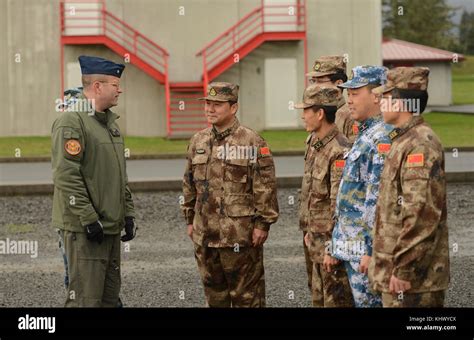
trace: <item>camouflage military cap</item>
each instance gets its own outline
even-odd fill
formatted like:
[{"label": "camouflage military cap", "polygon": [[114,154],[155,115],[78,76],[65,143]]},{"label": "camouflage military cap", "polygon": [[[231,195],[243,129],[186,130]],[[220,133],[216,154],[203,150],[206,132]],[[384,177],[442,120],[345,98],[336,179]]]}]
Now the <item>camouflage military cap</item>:
[{"label": "camouflage military cap", "polygon": [[379,85],[383,85],[386,81],[386,74],[387,68],[380,66],[372,66],[366,65],[364,66],[357,66],[352,69],[352,73],[350,79],[346,82],[342,84],[338,85],[338,87],[345,88],[359,88],[370,84]]},{"label": "camouflage military cap", "polygon": [[316,59],[313,67],[313,71],[306,74],[306,76],[311,77],[320,77],[333,74],[340,73],[346,73],[346,64],[343,56],[323,56],[317,59]]},{"label": "camouflage military cap", "polygon": [[391,91],[396,88],[398,89],[417,90],[426,91],[428,86],[428,78],[430,70],[426,67],[397,67],[392,69],[387,72],[387,80],[385,84],[372,90],[373,93],[380,94]]},{"label": "camouflage military cap", "polygon": [[295,105],[295,108],[300,109],[305,109],[316,105],[333,106],[337,107],[339,100],[340,102],[341,95],[340,91],[336,87],[332,86],[324,86],[320,84],[312,84],[305,89],[303,96],[303,102]]},{"label": "camouflage military cap", "polygon": [[238,85],[226,82],[213,82],[208,85],[207,93],[206,97],[199,98],[199,100],[204,100],[217,101],[222,102],[233,101],[238,102],[238,97],[239,87]]}]

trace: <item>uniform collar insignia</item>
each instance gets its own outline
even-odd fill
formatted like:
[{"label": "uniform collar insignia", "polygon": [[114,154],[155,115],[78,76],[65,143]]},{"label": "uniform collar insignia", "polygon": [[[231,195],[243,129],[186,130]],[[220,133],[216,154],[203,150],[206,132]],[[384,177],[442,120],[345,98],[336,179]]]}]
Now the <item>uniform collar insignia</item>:
[{"label": "uniform collar insignia", "polygon": [[218,132],[214,125],[212,128],[212,132],[214,136],[217,140],[221,140],[225,138],[235,132],[235,131],[238,127],[240,124],[237,118],[235,118],[235,120],[232,126],[224,131],[220,132]]},{"label": "uniform collar insignia", "polygon": [[337,135],[338,131],[337,127],[334,127],[323,139],[318,141],[314,144],[312,146],[317,150],[321,149],[324,146],[330,141]]},{"label": "uniform collar insignia", "polygon": [[374,124],[382,120],[382,118],[381,114],[378,114],[378,115],[371,117],[367,119],[361,124],[359,126],[359,132],[363,132],[364,131],[368,128],[372,126]]},{"label": "uniform collar insignia", "polygon": [[400,127],[394,129],[390,132],[389,136],[392,140],[398,137],[399,137],[405,133],[413,127],[420,124],[424,122],[424,119],[420,116],[414,116],[406,123]]}]

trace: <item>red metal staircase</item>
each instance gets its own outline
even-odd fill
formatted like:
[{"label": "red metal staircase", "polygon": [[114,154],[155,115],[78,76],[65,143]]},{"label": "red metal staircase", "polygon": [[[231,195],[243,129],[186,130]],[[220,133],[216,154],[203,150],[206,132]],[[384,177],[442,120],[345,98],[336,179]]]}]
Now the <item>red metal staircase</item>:
[{"label": "red metal staircase", "polygon": [[307,67],[306,14],[305,0],[288,0],[288,4],[266,4],[265,0],[261,0],[261,5],[245,16],[199,51],[196,56],[202,56],[203,64],[202,82],[192,82],[170,83],[168,75],[168,52],[164,49],[105,9],[105,0],[60,0],[61,90],[64,91],[64,45],[89,44],[103,44],[142,70],[165,86],[167,122],[167,137],[186,137],[207,126],[203,110],[203,102],[196,100],[207,92],[207,84],[228,69],[266,41],[304,40],[305,72]]},{"label": "red metal staircase", "polygon": [[306,7],[305,0],[290,0],[285,4],[281,3],[270,5],[265,4],[265,0],[261,0],[261,6],[255,9],[241,19],[235,24],[212,41],[197,53],[196,56],[201,56],[203,61],[203,78],[204,84],[207,84],[228,69],[266,41],[274,41],[303,40],[305,53],[305,67],[307,67],[306,19]]},{"label": "red metal staircase", "polygon": [[208,126],[207,122],[203,113],[204,111],[203,101],[198,100],[199,97],[203,97],[204,88],[203,83],[198,82],[194,83],[191,82],[187,83],[170,83],[170,106],[169,115],[167,121],[167,131],[169,131],[169,137],[178,138],[188,136]]},{"label": "red metal staircase", "polygon": [[105,9],[105,0],[60,0],[60,25],[61,33],[60,37],[61,51],[61,94],[64,90],[64,45],[70,45],[99,44],[104,45],[140,69],[165,86],[165,93],[167,114],[169,117],[170,103],[170,90],[168,72],[168,63],[169,53],[163,48]]}]

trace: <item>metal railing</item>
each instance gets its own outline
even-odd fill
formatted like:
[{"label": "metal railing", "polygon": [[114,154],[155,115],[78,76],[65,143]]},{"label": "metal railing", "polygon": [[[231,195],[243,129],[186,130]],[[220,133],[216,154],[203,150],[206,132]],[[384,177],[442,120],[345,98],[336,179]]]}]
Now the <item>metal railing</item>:
[{"label": "metal railing", "polygon": [[204,84],[208,84],[208,71],[216,66],[220,63],[228,58],[240,58],[233,55],[242,47],[256,37],[263,33],[294,32],[306,32],[306,8],[304,0],[295,0],[286,4],[265,5],[263,0],[261,6],[255,9],[241,19],[231,27],[213,40],[197,53],[196,56],[202,56],[203,62],[203,78]]},{"label": "metal railing", "polygon": [[[107,11],[103,0],[61,0],[60,6],[61,26],[61,36],[105,36],[121,46],[127,51],[142,60],[161,73],[167,76],[168,72],[168,52],[119,18]],[[97,4],[96,9],[92,5]]]}]

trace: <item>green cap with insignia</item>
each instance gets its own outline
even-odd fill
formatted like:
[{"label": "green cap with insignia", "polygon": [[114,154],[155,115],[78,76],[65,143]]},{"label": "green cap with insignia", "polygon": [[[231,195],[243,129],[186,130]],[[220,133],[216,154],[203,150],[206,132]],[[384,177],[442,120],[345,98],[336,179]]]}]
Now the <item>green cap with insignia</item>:
[{"label": "green cap with insignia", "polygon": [[339,56],[333,55],[335,56],[321,56],[320,58],[316,59],[313,68],[312,72],[307,73],[306,76],[311,77],[321,77],[338,73],[346,74],[346,64],[343,56]]},{"label": "green cap with insignia", "polygon": [[305,109],[316,105],[329,106],[333,106],[337,107],[341,97],[340,91],[334,86],[325,85],[319,84],[312,84],[305,89],[303,96],[303,102],[294,105],[295,109]]},{"label": "green cap with insignia", "polygon": [[237,102],[238,98],[239,87],[238,85],[226,82],[213,82],[208,85],[207,93],[206,97],[199,98],[199,100],[206,100],[224,102],[232,101]]}]

